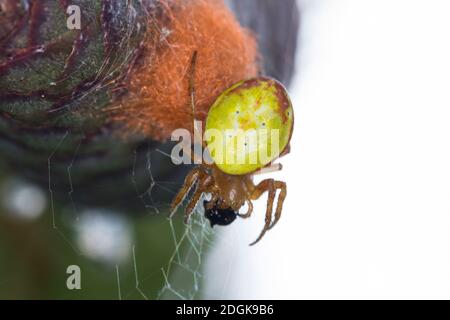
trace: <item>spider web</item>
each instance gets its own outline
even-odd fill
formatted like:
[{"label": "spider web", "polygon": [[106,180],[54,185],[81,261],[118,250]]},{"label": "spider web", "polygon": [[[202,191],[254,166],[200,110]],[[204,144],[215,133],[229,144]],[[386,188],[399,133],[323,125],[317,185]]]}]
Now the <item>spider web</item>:
[{"label": "spider web", "polygon": [[[131,290],[137,292],[139,296],[145,299],[193,299],[199,296],[203,274],[203,260],[205,252],[211,245],[212,230],[203,216],[201,206],[197,206],[189,224],[180,233],[172,219],[167,218],[163,224],[171,231],[166,236],[171,239],[173,247],[168,261],[156,272],[160,272],[164,281],[158,292],[146,292],[141,283],[154,274],[155,270],[147,270],[139,268],[139,261],[149,258],[138,254],[136,247],[139,243],[131,243],[129,247],[131,264],[133,264],[134,286]],[[154,216],[167,215],[169,211],[170,203],[155,204],[153,197],[154,190],[157,188],[174,196],[181,186],[180,184],[166,181],[157,181],[153,176],[151,157],[153,152],[161,152],[161,150],[151,150],[149,146],[146,156],[148,179],[147,188],[143,193],[139,191],[137,180],[138,175],[136,166],[138,151],[134,149],[134,165],[130,177],[130,182],[135,187],[136,197],[129,201],[139,201],[142,208],[149,215],[148,219],[154,219]],[[62,225],[59,209],[54,199],[53,172],[53,165],[54,157],[66,141],[71,132],[67,130],[56,147],[47,158],[48,170],[48,191],[51,215],[51,229],[80,257],[85,255],[74,240],[71,232],[66,230]],[[98,75],[105,74],[113,74],[120,69],[129,65],[132,59],[134,47],[131,43],[131,38],[136,31],[134,22],[125,24],[124,36],[120,45],[127,53],[121,62],[106,63],[109,59],[105,59],[105,63],[98,69]],[[70,186],[67,195],[70,199],[73,216],[72,223],[76,223],[83,214],[74,199],[77,192],[82,192],[73,183],[73,170],[76,165],[76,160],[81,144],[74,151],[72,162],[67,166],[66,172]],[[122,267],[119,262],[114,265],[116,279],[117,299],[125,299],[130,296],[130,292],[123,285],[124,280],[121,271]],[[104,88],[106,86],[115,85],[111,82],[101,82],[76,99],[83,100],[92,93]],[[130,5],[127,18],[131,20],[135,18],[135,10],[129,1]],[[167,161],[171,161],[170,155],[166,154]],[[161,41],[167,41],[165,37],[161,37]],[[149,25],[158,25],[151,21]],[[148,19],[154,19],[150,15]]]},{"label": "spider web", "polygon": [[[164,285],[158,295],[157,299],[178,298],[183,300],[187,299],[191,300],[199,296],[200,286],[203,276],[203,262],[204,250],[210,246],[211,242],[211,231],[207,225],[202,215],[196,214],[193,218],[190,225],[178,240],[175,236],[175,232],[171,232],[174,238],[175,249],[169,261],[167,268],[162,270],[165,281]],[[186,280],[190,282],[190,289],[186,290],[181,284],[187,281]],[[183,251],[179,249],[186,243],[188,248]],[[172,220],[169,222],[172,227]]]},{"label": "spider web", "polygon": [[[204,197],[201,198],[190,220],[180,236],[176,231],[173,219],[167,217],[167,222],[170,227],[171,237],[173,241],[173,251],[167,264],[161,270],[164,280],[164,285],[158,293],[155,299],[175,299],[190,300],[196,298],[199,293],[203,270],[202,269],[205,250],[210,247],[213,232],[204,217],[201,204]],[[159,182],[154,180],[151,168],[151,163],[150,152],[157,152],[162,153],[159,149],[147,151],[147,164],[146,168],[150,178],[148,190],[143,194],[136,193],[143,203],[145,208],[153,210],[155,214],[167,214],[170,210],[170,206],[165,204],[159,207],[145,202],[145,195],[152,200],[152,190],[156,187],[160,187],[175,196],[176,192],[172,191],[164,185],[168,182]],[[133,253],[136,281],[136,289],[140,292],[135,253],[133,249]],[[172,160],[169,154],[165,154],[168,162]],[[134,181],[135,171],[133,170],[132,178]],[[177,191],[182,185],[177,185]],[[189,197],[185,198],[184,202],[188,201]],[[142,297],[146,298],[141,292]]]},{"label": "spider web", "polygon": [[[147,153],[147,169],[149,179],[145,193],[139,193],[137,187],[135,200],[142,204],[142,209],[148,212],[146,219],[154,219],[162,214],[165,218],[162,226],[166,225],[171,232],[166,235],[172,244],[170,256],[166,264],[156,271],[161,273],[164,280],[161,288],[157,293],[144,291],[140,283],[155,274],[155,270],[143,270],[139,268],[139,261],[149,258],[138,256],[136,248],[140,244],[135,242],[130,244],[129,249],[131,253],[130,259],[133,266],[135,284],[134,288],[143,299],[180,299],[185,300],[197,298],[201,293],[201,284],[203,277],[203,260],[206,252],[212,245],[213,232],[203,214],[202,204],[204,197],[200,200],[190,221],[181,232],[176,228],[174,220],[168,217],[170,203],[156,205],[146,199],[152,199],[152,193],[155,188],[160,188],[174,196],[181,185],[164,181],[157,181],[153,177],[150,154],[158,151],[149,149]],[[50,203],[52,228],[76,254],[81,257],[85,255],[69,233],[61,225],[58,209],[53,197],[52,168],[53,157],[63,145],[69,133],[66,133],[61,139],[58,145],[48,157],[48,192]],[[76,186],[71,183],[68,194],[72,202],[71,210],[74,214],[74,223],[83,216],[73,198],[74,194],[83,190],[77,190]],[[117,290],[117,298],[122,299],[131,295],[125,293],[120,274],[121,266],[118,262],[115,266]],[[76,149],[72,162],[67,166],[67,173],[70,182],[72,181],[72,173],[78,149]],[[136,186],[136,172],[134,166],[130,176],[131,182]],[[181,215],[179,211],[175,219],[180,219]],[[185,198],[184,202],[188,201],[189,197]]]}]

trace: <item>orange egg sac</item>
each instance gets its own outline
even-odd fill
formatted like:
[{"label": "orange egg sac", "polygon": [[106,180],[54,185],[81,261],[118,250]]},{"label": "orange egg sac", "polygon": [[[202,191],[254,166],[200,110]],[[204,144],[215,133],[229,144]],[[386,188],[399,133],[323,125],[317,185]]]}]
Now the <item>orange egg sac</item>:
[{"label": "orange egg sac", "polygon": [[157,28],[158,34],[157,41],[149,39],[146,44],[141,59],[130,75],[127,93],[120,98],[111,109],[118,110],[112,117],[114,121],[118,121],[125,125],[125,134],[142,134],[154,140],[163,141],[169,139],[172,132],[178,128],[186,128],[192,130],[193,117],[191,111],[189,92],[189,78],[192,56],[197,50],[197,61],[195,69],[195,84],[196,98],[195,117],[200,120],[204,120],[210,107],[218,96],[228,87],[237,82],[257,75],[259,55],[255,38],[249,31],[242,27],[232,13],[221,0],[162,0],[166,13],[167,19],[149,20],[149,28]]}]

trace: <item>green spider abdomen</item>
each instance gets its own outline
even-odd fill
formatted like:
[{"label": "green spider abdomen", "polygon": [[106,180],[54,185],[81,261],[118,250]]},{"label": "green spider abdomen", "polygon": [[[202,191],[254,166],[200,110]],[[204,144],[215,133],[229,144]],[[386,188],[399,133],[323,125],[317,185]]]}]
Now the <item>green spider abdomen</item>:
[{"label": "green spider abdomen", "polygon": [[210,109],[206,121],[205,140],[212,159],[220,170],[228,174],[237,175],[248,174],[264,167],[280,156],[288,145],[292,134],[294,117],[292,105],[287,92],[283,85],[274,79],[259,77],[240,82],[234,85],[221,94]]}]

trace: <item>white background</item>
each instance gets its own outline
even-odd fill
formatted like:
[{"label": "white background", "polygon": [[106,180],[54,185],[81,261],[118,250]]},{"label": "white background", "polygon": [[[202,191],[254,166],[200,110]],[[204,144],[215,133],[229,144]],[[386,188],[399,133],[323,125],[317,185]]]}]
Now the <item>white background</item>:
[{"label": "white background", "polygon": [[288,183],[288,194],[281,222],[254,247],[247,246],[260,232],[264,219],[265,200],[257,201],[253,218],[239,221],[219,232],[219,242],[215,244],[206,262],[206,298],[326,298],[450,298],[450,0],[307,0],[301,1],[302,15],[301,35],[296,78],[291,90],[296,120],[291,154],[282,159],[284,170],[273,176]]}]

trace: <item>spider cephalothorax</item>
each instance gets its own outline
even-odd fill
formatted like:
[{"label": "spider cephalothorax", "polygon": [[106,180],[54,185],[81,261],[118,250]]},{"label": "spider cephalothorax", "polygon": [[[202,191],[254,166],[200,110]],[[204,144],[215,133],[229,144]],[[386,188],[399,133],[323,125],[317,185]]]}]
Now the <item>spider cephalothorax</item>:
[{"label": "spider cephalothorax", "polygon": [[[249,218],[253,211],[252,201],[259,199],[263,193],[268,192],[268,201],[266,211],[264,228],[259,236],[252,244],[257,242],[280,220],[283,203],[287,193],[285,182],[267,179],[256,185],[253,181],[254,175],[282,169],[280,164],[273,164],[273,161],[289,152],[289,144],[293,128],[293,110],[287,91],[278,81],[268,78],[260,77],[237,83],[219,96],[208,112],[205,126],[204,144],[213,163],[204,162],[192,170],[187,176],[181,189],[173,201],[172,208],[172,214],[194,187],[195,190],[185,210],[185,218],[186,224],[203,194],[210,194],[212,199],[205,204],[205,214],[221,213],[229,215],[232,211],[242,218]],[[193,84],[191,79],[190,89],[193,111],[195,107],[195,93]],[[278,190],[280,190],[273,219],[272,217],[275,198]],[[246,204],[248,209],[246,213],[239,213],[240,209]],[[192,71],[195,65],[196,54],[194,54]],[[214,216],[218,221],[220,217]]]}]

